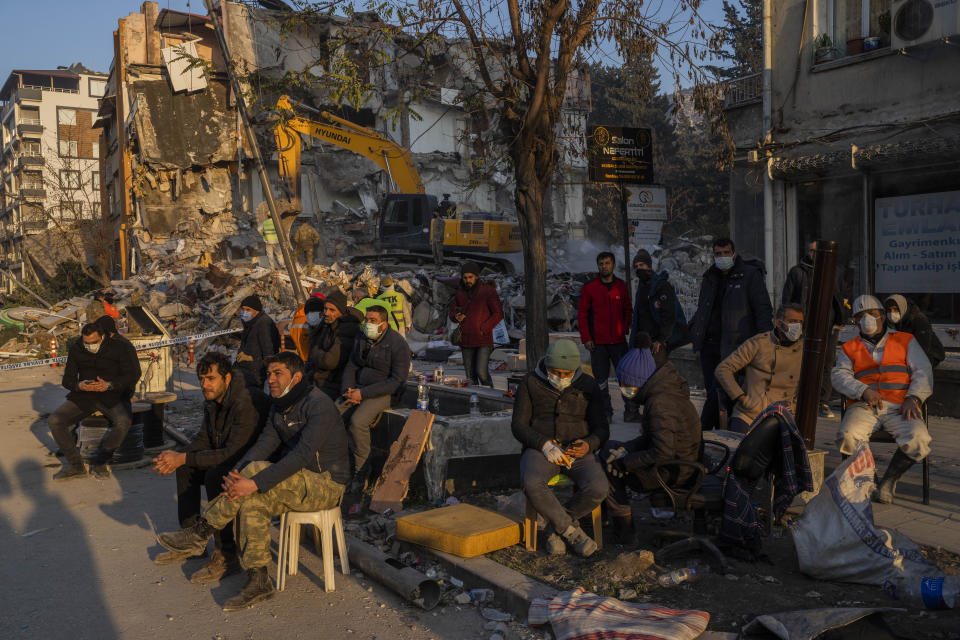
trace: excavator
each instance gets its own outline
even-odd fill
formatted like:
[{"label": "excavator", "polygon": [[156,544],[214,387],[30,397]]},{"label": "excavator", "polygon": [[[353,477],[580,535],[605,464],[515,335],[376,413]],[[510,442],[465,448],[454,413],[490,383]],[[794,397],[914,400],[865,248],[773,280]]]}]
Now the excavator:
[{"label": "excavator", "polygon": [[[320,111],[283,95],[279,98],[274,108],[283,115],[275,124],[274,131],[278,152],[280,175],[291,201],[287,211],[301,210],[301,134],[350,150],[368,159],[386,171],[396,191],[387,195],[381,206],[378,226],[379,250],[429,253],[431,249],[432,214],[440,205],[436,196],[426,194],[424,184],[408,150],[381,134],[324,111]],[[444,219],[443,246],[445,255],[476,257],[459,251],[486,253],[512,253],[522,250],[518,223],[501,215],[481,212],[458,212],[455,218]],[[298,115],[297,108],[318,113],[325,122],[314,121]],[[498,263],[506,261],[490,260]]]}]

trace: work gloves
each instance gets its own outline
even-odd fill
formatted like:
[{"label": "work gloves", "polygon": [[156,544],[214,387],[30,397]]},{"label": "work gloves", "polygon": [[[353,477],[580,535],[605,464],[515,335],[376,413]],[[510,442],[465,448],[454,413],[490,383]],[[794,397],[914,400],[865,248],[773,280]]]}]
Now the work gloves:
[{"label": "work gloves", "polygon": [[541,449],[546,459],[552,463],[559,466],[569,466],[566,464],[567,458],[562,449],[551,441],[546,441]]}]

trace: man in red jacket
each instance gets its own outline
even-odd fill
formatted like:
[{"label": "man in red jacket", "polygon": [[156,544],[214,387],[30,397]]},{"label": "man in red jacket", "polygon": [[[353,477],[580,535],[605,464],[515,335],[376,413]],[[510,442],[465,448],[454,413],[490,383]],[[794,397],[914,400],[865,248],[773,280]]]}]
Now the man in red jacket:
[{"label": "man in red jacket", "polygon": [[458,289],[451,304],[450,319],[459,324],[464,367],[471,384],[494,387],[489,372],[489,358],[493,348],[493,330],[503,318],[501,302],[494,286],[480,281],[479,277],[480,269],[479,265],[473,262],[465,262],[461,269],[461,285]]},{"label": "man in red jacket", "polygon": [[631,325],[632,310],[629,293],[624,282],[614,276],[615,258],[611,252],[601,252],[597,257],[598,277],[582,286],[578,310],[578,324],[582,343],[591,355],[592,373],[603,393],[606,412],[609,419],[613,415],[608,389],[608,381],[611,361],[614,369],[627,351],[626,335]]}]

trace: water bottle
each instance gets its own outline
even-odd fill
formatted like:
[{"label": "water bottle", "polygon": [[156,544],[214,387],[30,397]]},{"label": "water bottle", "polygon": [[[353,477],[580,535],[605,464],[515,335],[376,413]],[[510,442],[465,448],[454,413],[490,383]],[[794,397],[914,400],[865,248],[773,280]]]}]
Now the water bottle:
[{"label": "water bottle", "polygon": [[423,411],[429,411],[429,389],[425,382],[423,377],[421,377],[418,382],[418,386],[417,409]]},{"label": "water bottle", "polygon": [[437,365],[434,371],[434,382],[438,384],[443,384],[444,374],[444,370],[442,365]]},{"label": "water bottle", "polygon": [[470,399],[470,416],[481,416],[479,396],[476,392],[472,392]]},{"label": "water bottle", "polygon": [[892,598],[914,607],[932,609],[951,609],[956,607],[958,603],[958,593],[960,593],[960,576],[953,576],[919,578],[897,577],[885,581],[882,586],[883,591]]},{"label": "water bottle", "polygon": [[664,574],[658,577],[659,584],[663,587],[670,587],[674,586],[697,579],[704,570],[699,567],[693,566],[672,571]]}]

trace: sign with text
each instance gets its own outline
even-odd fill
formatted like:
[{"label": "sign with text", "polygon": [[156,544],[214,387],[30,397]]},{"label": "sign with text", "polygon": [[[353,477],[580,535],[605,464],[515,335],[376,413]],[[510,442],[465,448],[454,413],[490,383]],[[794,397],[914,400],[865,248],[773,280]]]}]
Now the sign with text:
[{"label": "sign with text", "polygon": [[875,290],[887,293],[931,293],[960,292],[960,190],[875,199]]},{"label": "sign with text", "polygon": [[587,140],[589,179],[593,182],[621,182],[641,184],[650,184],[653,180],[652,138],[650,129],[596,125],[588,127]]},{"label": "sign with text", "polygon": [[627,215],[629,220],[667,221],[666,189],[662,187],[646,187],[638,185],[623,185],[627,192]]},{"label": "sign with text", "polygon": [[662,237],[662,222],[658,221],[644,220],[631,220],[631,238],[632,244],[639,247],[659,245]]}]

